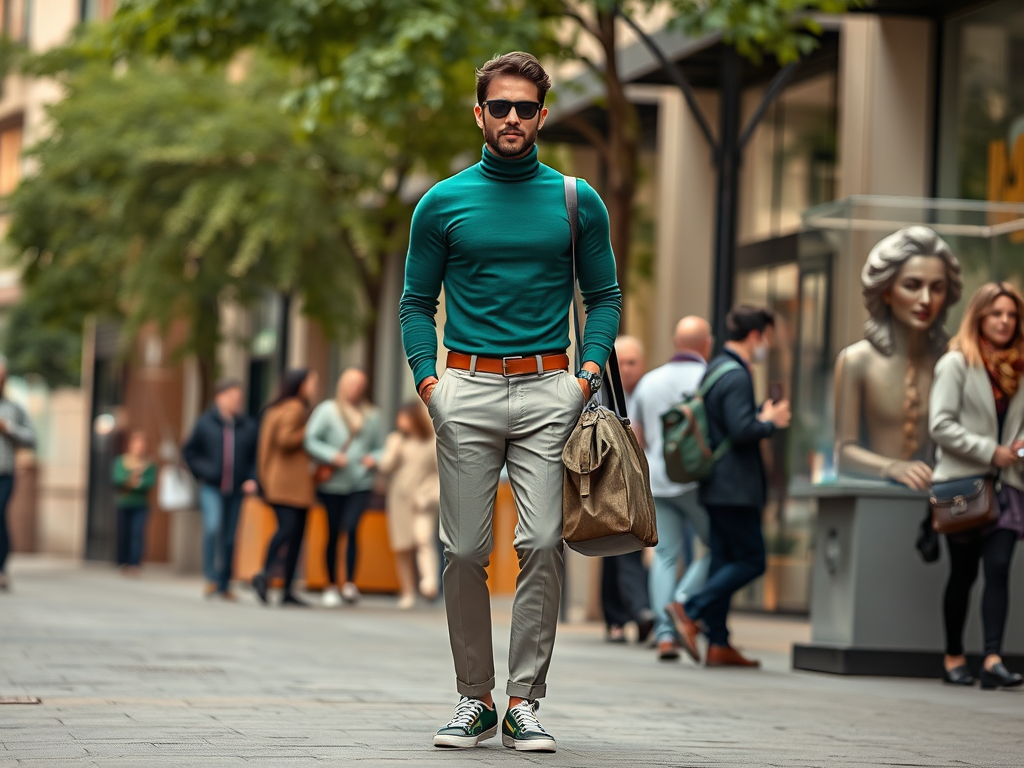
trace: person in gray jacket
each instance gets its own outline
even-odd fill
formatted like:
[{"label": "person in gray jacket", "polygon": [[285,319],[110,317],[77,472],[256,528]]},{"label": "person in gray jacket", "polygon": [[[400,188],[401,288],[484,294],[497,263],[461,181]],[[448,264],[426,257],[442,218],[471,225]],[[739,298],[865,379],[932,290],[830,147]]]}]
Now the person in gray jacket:
[{"label": "person in gray jacket", "polygon": [[[322,403],[313,410],[306,429],[304,445],[306,452],[318,463],[335,467],[329,478],[318,486],[318,495],[325,508],[328,521],[328,540],[325,555],[330,584],[322,596],[325,607],[336,607],[343,600],[352,604],[359,599],[359,592],[354,582],[358,551],[356,535],[360,519],[368,504],[374,486],[375,470],[383,455],[384,432],[381,414],[367,399],[367,377],[362,371],[349,367],[339,378],[335,398]],[[346,579],[339,594],[337,586],[337,541],[342,529],[346,534]]]},{"label": "person in gray jacket", "polygon": [[6,522],[7,507],[14,490],[15,476],[15,453],[17,448],[32,448],[35,444],[35,433],[26,411],[18,404],[7,398],[4,391],[7,380],[7,360],[0,355],[0,590],[7,590],[9,583],[5,572],[6,562],[10,548],[10,542]]},{"label": "person in gray jacket", "polygon": [[943,605],[946,640],[943,679],[952,685],[974,685],[963,648],[963,632],[971,590],[981,563],[985,574],[982,608],[985,659],[980,675],[983,690],[1020,686],[1024,679],[1004,666],[1000,655],[1009,602],[1009,572],[1017,541],[1024,537],[1024,476],[1020,457],[1024,444],[1024,338],[1020,321],[1024,313],[1024,299],[1016,288],[1006,283],[988,283],[977,290],[968,304],[958,334],[950,343],[951,350],[937,361],[929,405],[929,431],[938,448],[933,483],[987,475],[999,475],[1001,487],[998,493],[999,517],[994,523],[946,537],[951,564]]}]

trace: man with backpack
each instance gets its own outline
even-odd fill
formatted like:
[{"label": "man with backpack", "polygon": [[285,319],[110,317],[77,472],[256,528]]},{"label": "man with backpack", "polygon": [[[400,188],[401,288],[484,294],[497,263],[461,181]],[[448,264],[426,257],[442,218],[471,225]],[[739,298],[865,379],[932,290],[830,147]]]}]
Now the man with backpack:
[{"label": "man with backpack", "polygon": [[767,487],[760,443],[779,429],[787,428],[790,421],[790,403],[767,401],[759,408],[756,403],[750,366],[766,362],[773,339],[775,316],[771,310],[743,305],[729,312],[726,323],[728,342],[709,367],[706,379],[717,378],[711,386],[702,389],[710,448],[716,455],[709,474],[700,484],[700,499],[709,514],[711,559],[708,579],[702,590],[681,602],[672,602],[668,608],[686,652],[699,663],[698,634],[705,633],[708,640],[707,666],[757,667],[760,662],[748,659],[730,645],[727,620],[732,595],[765,572],[766,558],[761,522]]},{"label": "man with backpack", "polygon": [[[633,428],[645,450],[650,468],[651,485],[657,515],[658,541],[649,575],[649,590],[655,610],[655,631],[658,658],[667,661],[679,659],[677,638],[673,623],[665,608],[672,601],[682,602],[703,587],[710,559],[706,556],[695,562],[692,558],[692,539],[694,532],[704,545],[708,545],[708,517],[698,499],[698,482],[678,483],[669,478],[664,457],[661,416],[682,401],[696,393],[706,372],[713,345],[710,325],[702,317],[688,316],[678,322],[673,339],[675,354],[670,361],[646,374],[637,385],[630,414]],[[684,553],[688,568],[681,578],[677,579],[677,562]]]}]

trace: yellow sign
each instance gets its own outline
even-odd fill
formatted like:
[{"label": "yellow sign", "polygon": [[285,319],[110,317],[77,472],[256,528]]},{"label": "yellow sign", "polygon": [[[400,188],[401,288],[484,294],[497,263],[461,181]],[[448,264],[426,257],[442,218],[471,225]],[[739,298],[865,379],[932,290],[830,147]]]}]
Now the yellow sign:
[{"label": "yellow sign", "polygon": [[[988,162],[988,200],[994,202],[1005,202],[1024,203],[1024,133],[1017,136],[1011,154],[1007,150],[1007,142],[1001,139],[990,142]],[[1024,231],[1011,233],[1011,241],[1015,243],[1024,242]],[[997,220],[1000,215],[996,214]]]}]

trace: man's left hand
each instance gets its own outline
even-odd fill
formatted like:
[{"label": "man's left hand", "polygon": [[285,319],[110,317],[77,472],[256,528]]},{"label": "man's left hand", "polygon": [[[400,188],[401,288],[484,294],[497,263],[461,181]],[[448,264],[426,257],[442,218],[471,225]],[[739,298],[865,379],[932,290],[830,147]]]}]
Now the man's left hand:
[{"label": "man's left hand", "polygon": [[[586,402],[589,402],[592,395],[590,384],[586,379],[578,378],[577,382],[580,387]],[[582,364],[583,369],[599,375],[602,372],[600,368],[596,363],[589,361]]]},{"label": "man's left hand", "polygon": [[255,480],[250,479],[243,482],[241,489],[244,494],[249,496],[254,495],[258,492],[258,486]]}]

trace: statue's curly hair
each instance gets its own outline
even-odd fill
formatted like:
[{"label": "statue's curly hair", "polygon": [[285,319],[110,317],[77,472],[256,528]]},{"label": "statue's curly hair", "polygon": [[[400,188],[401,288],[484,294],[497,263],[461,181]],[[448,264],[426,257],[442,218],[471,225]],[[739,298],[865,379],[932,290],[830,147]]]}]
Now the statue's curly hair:
[{"label": "statue's curly hair", "polygon": [[937,256],[945,262],[948,282],[947,295],[942,309],[928,333],[931,350],[940,355],[945,349],[949,336],[945,329],[945,322],[949,308],[960,300],[963,290],[960,264],[945,241],[928,227],[916,225],[902,229],[878,242],[870,253],[861,273],[864,303],[870,315],[864,326],[864,336],[878,351],[887,356],[892,354],[894,346],[891,308],[884,300],[884,293],[891,288],[900,270],[907,261],[916,256]]}]

